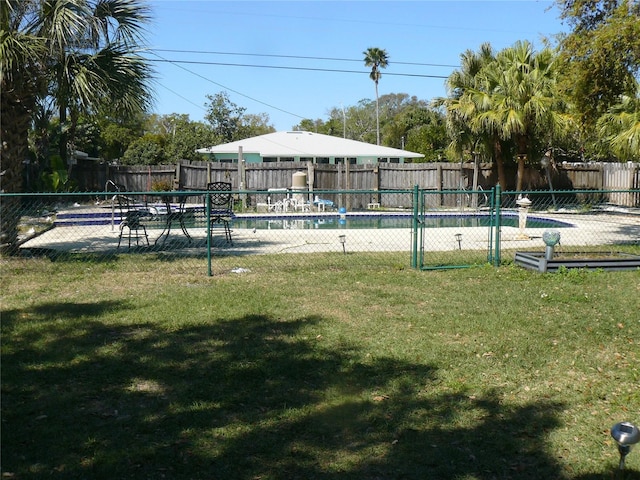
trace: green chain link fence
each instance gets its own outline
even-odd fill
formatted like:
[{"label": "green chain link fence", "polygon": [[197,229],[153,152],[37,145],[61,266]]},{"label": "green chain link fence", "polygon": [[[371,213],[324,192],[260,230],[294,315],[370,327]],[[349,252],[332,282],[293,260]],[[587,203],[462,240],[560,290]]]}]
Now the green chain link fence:
[{"label": "green chain link fence", "polygon": [[[463,267],[488,263],[496,265],[514,260],[518,251],[545,253],[544,231],[559,231],[560,243],[555,247],[558,254],[570,255],[640,254],[640,191],[562,191],[500,192],[496,190],[424,190],[416,188],[403,190],[299,191],[234,191],[230,240],[225,234],[223,222],[210,224],[206,217],[211,208],[203,191],[141,192],[105,192],[54,194],[1,194],[0,199],[18,220],[18,249],[13,258],[99,262],[124,261],[134,258],[143,267],[159,271],[216,273],[228,269],[268,269],[274,254],[279,257],[273,268],[282,268],[283,260],[292,267],[313,257],[324,259],[328,269],[337,255],[374,268],[383,258],[387,264],[389,259],[400,268],[438,269]],[[131,225],[127,225],[127,211],[137,212]],[[530,200],[526,210],[518,202],[519,196]],[[120,200],[126,196],[129,203],[124,209]],[[179,214],[171,216],[167,204]],[[6,254],[2,262],[11,261]]]},{"label": "green chain link fence", "polygon": [[[545,256],[547,249],[544,236],[552,233],[558,243],[552,246],[554,258],[568,260],[564,266],[572,266],[570,260],[594,260],[597,267],[597,259],[629,258],[640,253],[640,194],[638,190],[593,190],[502,192],[497,188],[490,191],[423,191],[421,198],[421,217],[419,266],[423,269],[454,268],[489,263],[495,265],[513,261],[535,270],[539,266],[520,262],[522,256],[529,256],[532,263]],[[634,258],[630,266],[638,264],[638,258]],[[577,266],[591,266],[575,261]]]}]

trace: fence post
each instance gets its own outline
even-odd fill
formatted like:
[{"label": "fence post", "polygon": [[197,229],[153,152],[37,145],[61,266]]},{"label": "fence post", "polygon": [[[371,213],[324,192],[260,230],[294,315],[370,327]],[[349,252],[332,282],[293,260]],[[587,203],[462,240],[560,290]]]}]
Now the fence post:
[{"label": "fence post", "polygon": [[210,196],[208,192],[205,195],[205,214],[207,242],[207,259],[208,277],[213,275],[212,271],[211,237],[211,224],[210,217],[211,209]]},{"label": "fence post", "polygon": [[179,160],[176,165],[175,171],[175,175],[173,187],[174,190],[180,190],[182,185],[181,184],[181,164]]},{"label": "fence post", "polygon": [[494,242],[495,240],[494,259],[494,266],[498,267],[501,262],[500,254],[501,242],[500,234],[501,234],[501,188],[499,184],[495,188],[495,231]]},{"label": "fence post", "polygon": [[413,198],[413,234],[412,257],[411,264],[412,268],[416,269],[418,265],[417,259],[418,245],[419,211],[419,185],[416,184],[414,187]]},{"label": "fence post", "polygon": [[[436,166],[436,183],[435,187],[438,192],[441,192],[443,188],[443,175],[442,166],[439,162]],[[440,193],[437,195],[436,206],[442,206],[443,202],[443,198],[441,194]]]}]

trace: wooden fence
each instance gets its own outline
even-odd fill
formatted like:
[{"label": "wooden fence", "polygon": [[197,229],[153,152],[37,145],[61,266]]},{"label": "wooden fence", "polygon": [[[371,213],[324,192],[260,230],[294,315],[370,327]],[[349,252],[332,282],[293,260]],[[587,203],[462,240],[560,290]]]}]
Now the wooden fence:
[{"label": "wooden fence", "polygon": [[[207,183],[215,181],[229,181],[234,191],[257,191],[266,192],[270,189],[291,189],[294,174],[301,172],[305,174],[310,193],[317,191],[359,190],[367,191],[402,190],[411,189],[415,186],[436,191],[445,190],[490,190],[497,182],[497,176],[492,164],[454,163],[423,163],[401,164],[381,163],[376,165],[326,164],[314,164],[305,162],[241,163],[192,162],[183,160],[176,165],[150,166],[115,166],[90,162],[79,162],[71,171],[80,191],[104,191],[109,181],[126,186],[127,190],[141,192],[166,189],[187,190],[205,189]],[[532,166],[526,169],[524,183],[526,190],[549,190],[549,179],[554,190],[628,190],[640,188],[640,163],[566,163],[558,165],[547,176],[545,171]],[[411,200],[399,194],[374,194],[351,195],[345,200],[337,192],[322,197],[350,208],[361,208],[370,203],[379,203],[385,206],[398,206],[409,205]],[[623,206],[640,206],[640,195],[636,192],[610,194],[609,202]],[[266,202],[269,193],[249,196],[244,199],[250,204]],[[508,171],[508,177],[515,179],[515,171]],[[514,189],[515,185],[509,185],[507,189]]]}]

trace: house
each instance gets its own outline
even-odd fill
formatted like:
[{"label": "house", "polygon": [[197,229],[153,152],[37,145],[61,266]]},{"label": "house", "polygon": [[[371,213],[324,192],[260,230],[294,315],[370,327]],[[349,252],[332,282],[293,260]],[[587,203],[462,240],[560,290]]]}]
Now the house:
[{"label": "house", "polygon": [[209,157],[211,161],[237,163],[240,154],[245,162],[252,163],[294,161],[310,162],[318,164],[333,164],[349,162],[349,164],[374,164],[382,162],[395,163],[409,163],[425,155],[404,150],[387,147],[321,134],[303,131],[280,131],[215,146],[198,149],[197,152]]}]

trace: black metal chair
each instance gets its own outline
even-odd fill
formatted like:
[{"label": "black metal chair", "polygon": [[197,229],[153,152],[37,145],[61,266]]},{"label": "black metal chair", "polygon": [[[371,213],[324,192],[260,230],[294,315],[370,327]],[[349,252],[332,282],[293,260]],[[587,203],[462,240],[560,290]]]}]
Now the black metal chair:
[{"label": "black metal chair", "polygon": [[190,244],[192,239],[185,225],[186,212],[185,205],[187,197],[185,194],[178,197],[178,205],[176,206],[171,203],[172,196],[167,195],[162,197],[166,209],[165,226],[163,230],[156,240],[155,243],[157,246],[158,240],[164,236],[162,243],[164,244],[170,233],[173,224],[177,223]]},{"label": "black metal chair", "polygon": [[[222,225],[224,228],[226,241],[232,245],[232,241],[230,225],[234,216],[233,211],[233,201],[231,191],[232,187],[231,183],[225,182],[213,182],[207,184],[207,194],[209,201],[209,224],[211,231],[215,225]],[[205,213],[207,206],[205,202]]]},{"label": "black metal chair", "polygon": [[119,249],[126,228],[128,231],[128,248],[131,249],[131,240],[133,236],[136,241],[136,246],[139,246],[139,242],[140,238],[144,238],[148,247],[149,241],[146,226],[140,221],[145,212],[140,210],[133,199],[119,192],[116,197],[120,213],[120,223],[119,227],[120,231],[117,248]]}]

